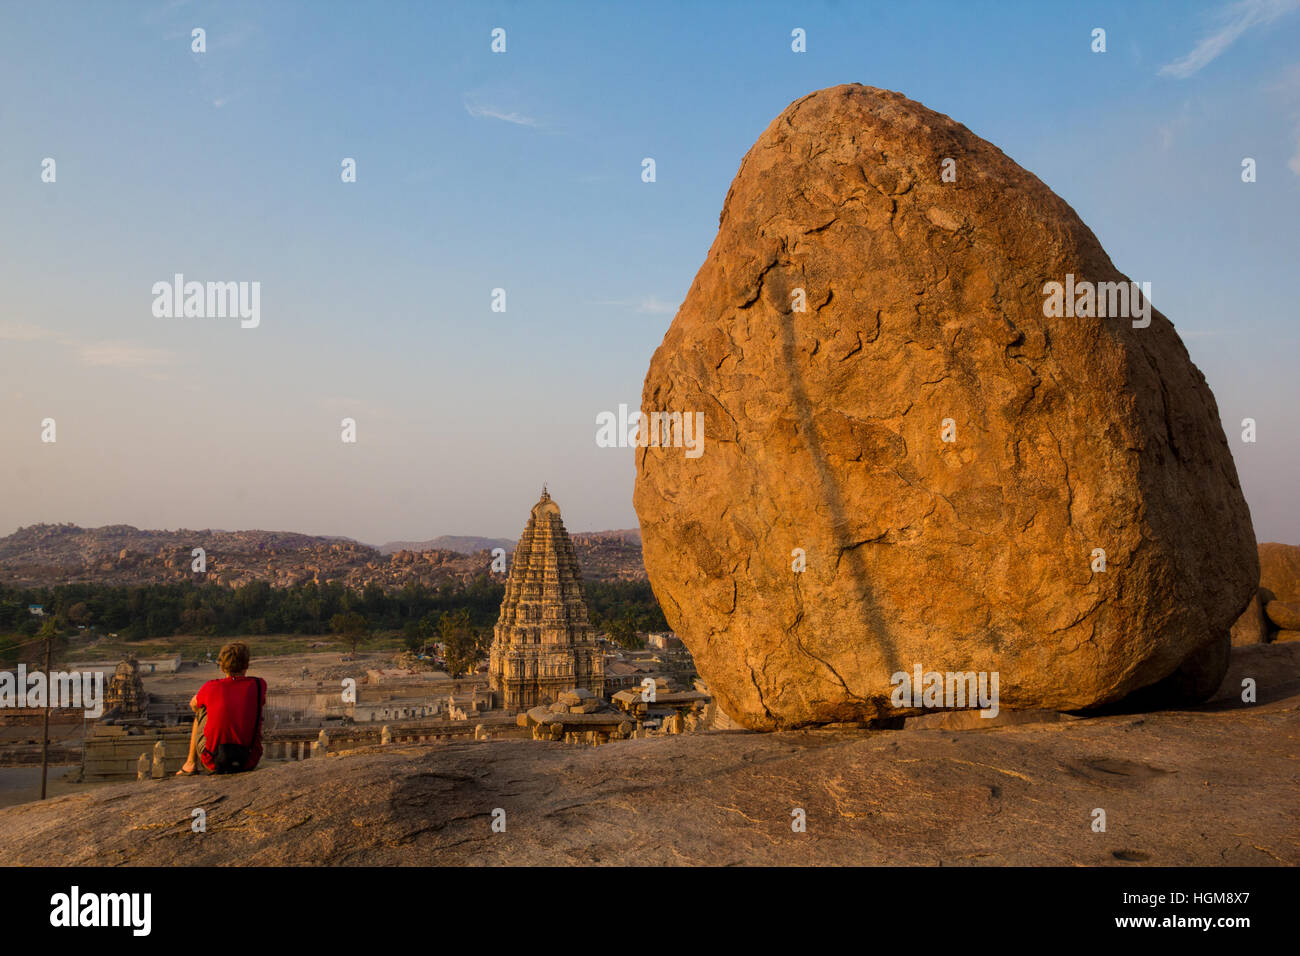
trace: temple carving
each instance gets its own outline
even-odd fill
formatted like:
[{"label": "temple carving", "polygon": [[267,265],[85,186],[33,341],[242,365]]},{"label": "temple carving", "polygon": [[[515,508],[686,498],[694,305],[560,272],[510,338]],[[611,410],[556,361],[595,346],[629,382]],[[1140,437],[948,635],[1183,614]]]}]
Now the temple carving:
[{"label": "temple carving", "polygon": [[134,658],[129,658],[118,664],[108,684],[104,702],[105,713],[120,718],[136,718],[146,716],[150,697],[145,691],[139,671],[139,662]]},{"label": "temple carving", "polygon": [[604,660],[588,618],[580,570],[570,538],[562,522],[560,509],[544,488],[513,554],[503,600],[490,653],[490,683],[499,704],[507,709],[525,709],[556,701],[563,691],[585,688],[599,697],[604,693]]}]

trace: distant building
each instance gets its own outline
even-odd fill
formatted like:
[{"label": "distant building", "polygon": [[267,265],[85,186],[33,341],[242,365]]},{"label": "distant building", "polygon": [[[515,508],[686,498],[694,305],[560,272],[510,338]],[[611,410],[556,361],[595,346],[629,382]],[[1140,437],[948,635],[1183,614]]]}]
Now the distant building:
[{"label": "distant building", "polygon": [[491,688],[506,709],[519,710],[555,702],[564,691],[584,688],[599,697],[604,695],[604,659],[590,623],[583,593],[581,572],[559,508],[544,488],[512,557],[505,592],[490,654],[489,671]]},{"label": "distant building", "polygon": [[149,674],[176,673],[180,670],[182,663],[182,655],[178,653],[170,657],[139,660],[137,664],[138,673],[142,675]]},{"label": "distant building", "polygon": [[29,613],[33,616],[44,617],[45,615],[43,605],[36,604],[32,604],[28,606]]},{"label": "distant building", "polygon": [[145,691],[140,677],[139,662],[134,659],[127,659],[118,664],[108,685],[104,703],[105,713],[120,718],[130,718],[145,717],[150,697]]},{"label": "distant building", "polygon": [[661,650],[676,649],[682,648],[682,642],[672,631],[664,632],[648,633],[646,639],[648,646]]}]

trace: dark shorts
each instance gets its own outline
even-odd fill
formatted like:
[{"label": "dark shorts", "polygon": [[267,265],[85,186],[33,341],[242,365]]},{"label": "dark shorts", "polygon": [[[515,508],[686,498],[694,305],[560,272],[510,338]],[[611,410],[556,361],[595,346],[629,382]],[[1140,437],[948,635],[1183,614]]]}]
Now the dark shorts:
[{"label": "dark shorts", "polygon": [[[198,734],[195,744],[195,762],[196,772],[212,775],[217,773],[211,769],[203,762],[202,756],[207,746],[207,742],[205,734],[206,726],[206,708],[200,705],[196,712],[195,724],[198,728]],[[208,755],[215,763],[215,754]]]},{"label": "dark shorts", "polygon": [[205,736],[206,720],[206,707],[200,706],[196,712],[195,725],[199,728],[195,751],[196,755],[195,762],[196,771],[209,774],[214,773],[203,763],[202,756],[207,744]]}]

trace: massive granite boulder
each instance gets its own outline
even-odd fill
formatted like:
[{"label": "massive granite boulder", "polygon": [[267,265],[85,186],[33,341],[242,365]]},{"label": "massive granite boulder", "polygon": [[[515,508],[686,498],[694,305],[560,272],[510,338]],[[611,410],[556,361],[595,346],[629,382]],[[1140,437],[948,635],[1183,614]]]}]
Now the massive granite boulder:
[{"label": "massive granite boulder", "polygon": [[[922,711],[892,703],[899,672],[997,672],[1002,709],[1089,709],[1159,684],[1151,700],[1203,695],[1224,676],[1230,629],[1260,580],[1253,531],[1213,396],[1168,319],[1136,295],[1128,317],[1093,317],[1081,292],[1086,283],[1127,282],[1074,211],[1039,180],[960,124],[896,93],[848,84],[814,93],[787,107],[749,151],[725,200],[716,240],[646,374],[642,412],[703,414],[703,441],[683,449],[676,431],[642,428],[635,495],[647,570],[663,609],[723,708],[747,727],[762,729],[899,717]],[[1056,316],[1050,283],[1073,289],[1076,308]]]}]

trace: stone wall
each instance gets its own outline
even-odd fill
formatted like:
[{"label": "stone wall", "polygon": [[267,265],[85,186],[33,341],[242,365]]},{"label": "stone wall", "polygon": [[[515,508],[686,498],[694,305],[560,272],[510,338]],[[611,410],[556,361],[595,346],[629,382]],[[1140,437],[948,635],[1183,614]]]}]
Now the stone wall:
[{"label": "stone wall", "polygon": [[85,754],[85,779],[90,782],[118,781],[136,779],[138,761],[141,754],[153,755],[155,745],[161,738],[166,749],[165,770],[169,776],[182,768],[187,755],[191,728],[186,726],[149,731],[139,734],[127,734],[125,727],[102,726],[96,729],[95,735],[87,740]]}]

